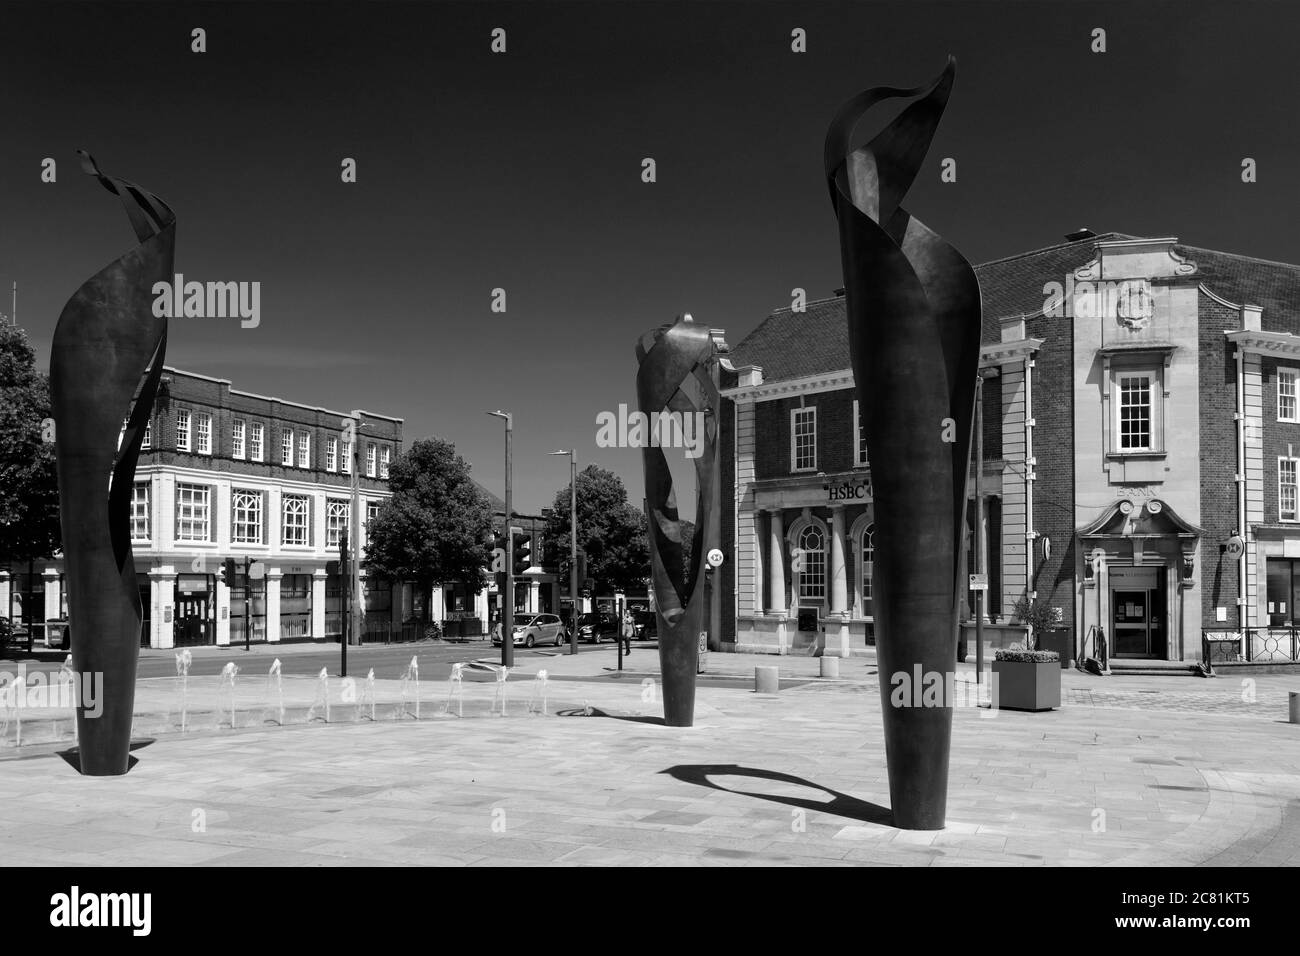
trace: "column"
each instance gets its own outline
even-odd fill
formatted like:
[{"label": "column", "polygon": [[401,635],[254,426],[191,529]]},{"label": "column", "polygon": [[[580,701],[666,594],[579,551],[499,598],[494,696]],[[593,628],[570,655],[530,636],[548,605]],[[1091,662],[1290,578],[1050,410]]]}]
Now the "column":
[{"label": "column", "polygon": [[282,569],[267,567],[265,577],[263,581],[266,591],[265,608],[265,626],[266,640],[270,643],[280,642],[280,606]]},{"label": "column", "polygon": [[11,577],[10,572],[6,570],[0,570],[0,617],[10,618]]},{"label": "column", "polygon": [[311,625],[310,636],[317,640],[323,639],[325,635],[325,599],[327,574],[325,568],[318,568],[313,571],[311,586]]},{"label": "column", "polygon": [[784,535],[783,516],[780,509],[774,509],[770,512],[769,547],[768,563],[769,575],[769,587],[768,614],[784,616],[786,612],[786,595],[784,547]]},{"label": "column", "polygon": [[[42,625],[42,632],[44,621],[61,618],[61,585],[58,568],[47,567],[43,570],[44,590],[44,617],[38,623]],[[34,635],[41,632],[33,631]]]},{"label": "column", "polygon": [[848,609],[847,592],[845,511],[843,505],[832,505],[832,532],[830,546],[830,611],[832,615],[845,615]]},{"label": "column", "polygon": [[173,569],[152,569],[149,571],[151,598],[151,624],[150,647],[163,649],[174,647],[174,627],[176,575]]}]

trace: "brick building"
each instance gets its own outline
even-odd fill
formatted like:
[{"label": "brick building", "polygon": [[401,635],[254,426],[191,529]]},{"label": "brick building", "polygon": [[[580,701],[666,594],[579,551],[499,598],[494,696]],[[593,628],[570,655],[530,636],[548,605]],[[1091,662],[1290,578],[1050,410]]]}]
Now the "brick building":
[{"label": "brick building", "polygon": [[[1280,630],[1291,626],[1300,589],[1300,267],[1182,245],[1176,240],[1084,232],[1055,245],[977,266],[983,295],[984,459],[981,476],[992,633],[1005,641],[1021,635],[1005,625],[1018,599],[1027,595],[1056,607],[1077,648],[1104,633],[1114,656],[1172,660],[1200,659],[1203,636],[1222,638],[1230,653],[1287,660],[1297,651]],[[871,579],[874,529],[869,454],[858,429],[843,298],[838,296],[774,312],[722,361],[723,548],[733,558],[723,566],[723,644],[781,654],[823,641],[828,653],[853,654],[872,640]]]},{"label": "brick building", "polygon": [[[142,645],[156,647],[243,642],[249,610],[254,641],[325,638],[341,633],[339,576],[327,574],[327,564],[337,559],[339,538],[350,517],[351,450],[343,432],[345,413],[235,390],[230,382],[167,367],[164,374],[137,467],[132,504],[132,539],[144,617]],[[388,465],[402,450],[402,419],[359,411],[359,482],[364,515],[371,516],[387,496]],[[11,588],[33,623],[67,616],[61,560],[45,560],[27,580],[0,581],[0,606],[9,606]],[[411,608],[410,586],[367,581],[362,572],[366,628],[377,627]],[[254,580],[246,606],[245,558],[260,564],[266,576]],[[221,583],[218,571],[228,556],[237,559],[239,572],[233,582]]]}]

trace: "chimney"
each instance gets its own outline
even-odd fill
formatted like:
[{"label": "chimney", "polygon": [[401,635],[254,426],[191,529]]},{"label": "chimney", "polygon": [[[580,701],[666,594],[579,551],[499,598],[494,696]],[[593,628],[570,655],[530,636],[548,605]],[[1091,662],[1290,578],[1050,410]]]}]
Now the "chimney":
[{"label": "chimney", "polygon": [[1065,239],[1069,242],[1076,242],[1096,238],[1096,234],[1086,227],[1084,227],[1079,230],[1065,235]]}]

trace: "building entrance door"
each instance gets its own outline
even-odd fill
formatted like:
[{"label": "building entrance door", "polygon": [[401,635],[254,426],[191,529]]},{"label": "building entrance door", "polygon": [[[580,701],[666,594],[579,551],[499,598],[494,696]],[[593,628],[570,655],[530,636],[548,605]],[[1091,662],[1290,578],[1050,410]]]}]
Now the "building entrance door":
[{"label": "building entrance door", "polygon": [[177,605],[177,627],[175,643],[177,646],[190,645],[199,645],[211,643],[208,637],[208,595],[204,593],[178,594]]},{"label": "building entrance door", "polygon": [[1164,576],[1162,568],[1112,568],[1110,572],[1111,584],[1111,652],[1113,657],[1144,658],[1164,658],[1166,654],[1167,617],[1165,613]]}]

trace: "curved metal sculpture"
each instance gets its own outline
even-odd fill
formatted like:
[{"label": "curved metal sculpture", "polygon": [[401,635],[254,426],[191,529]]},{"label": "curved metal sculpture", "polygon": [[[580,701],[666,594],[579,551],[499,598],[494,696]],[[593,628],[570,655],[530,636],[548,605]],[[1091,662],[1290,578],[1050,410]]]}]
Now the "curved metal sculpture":
[{"label": "curved metal sculpture", "polygon": [[73,667],[81,675],[101,674],[102,714],[91,716],[81,700],[77,707],[80,771],[88,775],[113,775],[127,772],[142,612],[130,537],[130,507],[135,467],[162,372],[168,321],[153,314],[153,285],[174,279],[175,215],[165,202],[136,185],[101,173],[90,155],[79,150],[84,170],[121,199],[139,244],[84,282],[63,308],[54,334],[50,371]]},{"label": "curved metal sculpture", "polygon": [[[851,358],[871,467],[876,526],[873,601],[890,792],[895,825],[909,829],[939,829],[944,826],[953,704],[940,690],[940,705],[928,707],[919,692],[895,695],[896,687],[938,678],[945,689],[954,667],[959,564],[981,327],[981,293],[973,269],[958,251],[900,206],[927,152],[952,87],[956,64],[952,59],[934,83],[913,89],[874,88],[848,100],[832,121],[825,142],[825,171],[839,226]],[[887,99],[919,97],[862,148],[849,149],[857,123],[872,106]]]},{"label": "curved metal sculpture", "polygon": [[697,483],[697,520],[687,567],[682,542],[683,521],[679,517],[671,472],[660,442],[642,443],[652,580],[655,595],[665,723],[669,726],[692,726],[701,631],[705,631],[707,604],[705,544],[717,540],[719,514],[712,495],[718,483],[716,416],[719,394],[706,365],[714,350],[709,330],[684,315],[673,324],[645,334],[636,347],[638,407],[659,439],[675,414],[679,428],[687,415],[700,422],[700,453],[694,460]]}]

